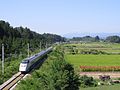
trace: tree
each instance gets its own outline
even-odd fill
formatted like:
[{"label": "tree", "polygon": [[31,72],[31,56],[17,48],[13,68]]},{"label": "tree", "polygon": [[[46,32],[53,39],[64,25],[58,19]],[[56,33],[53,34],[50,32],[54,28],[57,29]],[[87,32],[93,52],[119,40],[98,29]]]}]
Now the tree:
[{"label": "tree", "polygon": [[89,77],[85,75],[83,76],[81,76],[80,79],[80,84],[81,82],[80,86],[82,87],[95,86],[93,87],[97,86],[97,84],[95,80],[91,77]]},{"label": "tree", "polygon": [[99,36],[96,36],[95,39],[96,43],[97,42],[100,40]]},{"label": "tree", "polygon": [[120,43],[120,37],[118,36],[108,36],[106,39],[107,42],[118,43]]}]

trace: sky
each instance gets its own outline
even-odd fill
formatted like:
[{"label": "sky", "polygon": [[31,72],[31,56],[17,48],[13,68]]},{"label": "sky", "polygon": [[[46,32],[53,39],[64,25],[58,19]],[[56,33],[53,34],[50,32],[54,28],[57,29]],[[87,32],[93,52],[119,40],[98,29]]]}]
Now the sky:
[{"label": "sky", "polygon": [[39,33],[51,33],[63,35],[69,33],[76,33],[74,32],[83,33],[119,33],[120,31],[120,0],[1,0],[0,3],[0,19],[9,22],[11,26],[16,27],[21,26],[30,28],[33,31],[35,31]]}]

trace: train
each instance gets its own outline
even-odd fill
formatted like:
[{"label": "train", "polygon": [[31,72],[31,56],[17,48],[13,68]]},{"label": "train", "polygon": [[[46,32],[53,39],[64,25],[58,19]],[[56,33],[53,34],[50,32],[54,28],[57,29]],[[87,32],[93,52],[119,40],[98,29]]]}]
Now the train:
[{"label": "train", "polygon": [[41,59],[46,56],[46,55],[52,51],[52,47],[47,48],[46,50],[42,50],[42,51],[28,58],[26,58],[23,60],[22,60],[21,64],[20,62],[19,71],[22,73],[28,73],[33,67],[36,63],[40,61],[40,59]]}]

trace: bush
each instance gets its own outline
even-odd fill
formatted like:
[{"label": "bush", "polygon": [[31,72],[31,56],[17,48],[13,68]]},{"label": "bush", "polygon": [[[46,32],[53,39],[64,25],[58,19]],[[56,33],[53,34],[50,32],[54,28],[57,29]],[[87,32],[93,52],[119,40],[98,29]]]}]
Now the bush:
[{"label": "bush", "polygon": [[91,77],[89,77],[85,75],[83,76],[81,76],[80,79],[80,86],[83,87],[89,87],[93,86],[93,87],[97,86],[97,82]]},{"label": "bush", "polygon": [[102,54],[108,54],[105,52],[94,49],[89,49],[91,50],[81,50],[80,54],[91,54],[95,55]]}]

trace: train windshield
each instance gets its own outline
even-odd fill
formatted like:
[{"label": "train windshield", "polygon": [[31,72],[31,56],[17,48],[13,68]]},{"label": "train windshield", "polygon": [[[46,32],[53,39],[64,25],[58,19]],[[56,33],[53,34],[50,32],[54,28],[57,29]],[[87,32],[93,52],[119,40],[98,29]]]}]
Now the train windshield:
[{"label": "train windshield", "polygon": [[25,64],[29,63],[29,60],[23,60],[22,63]]}]

